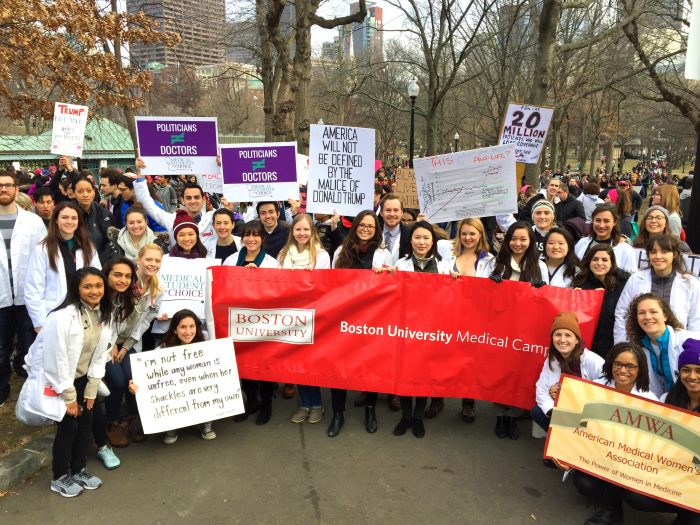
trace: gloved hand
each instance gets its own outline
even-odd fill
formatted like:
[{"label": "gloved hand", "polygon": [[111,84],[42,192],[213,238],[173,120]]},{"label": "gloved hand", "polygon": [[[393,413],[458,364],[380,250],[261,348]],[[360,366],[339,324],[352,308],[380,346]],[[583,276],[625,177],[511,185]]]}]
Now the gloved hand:
[{"label": "gloved hand", "polygon": [[537,280],[539,281],[535,281],[531,282],[531,285],[536,288],[540,288],[548,283],[542,280]]},{"label": "gloved hand", "polygon": [[497,283],[501,283],[503,280],[502,276],[500,275],[493,274],[489,276],[490,277],[488,278]]}]

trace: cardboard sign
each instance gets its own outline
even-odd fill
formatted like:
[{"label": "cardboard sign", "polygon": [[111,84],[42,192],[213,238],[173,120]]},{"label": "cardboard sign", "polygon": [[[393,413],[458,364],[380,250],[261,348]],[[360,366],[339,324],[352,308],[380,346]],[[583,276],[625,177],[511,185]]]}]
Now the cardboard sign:
[{"label": "cardboard sign", "polygon": [[404,208],[418,209],[419,205],[415,179],[415,173],[414,169],[408,168],[399,168],[395,171],[396,183],[396,190],[394,193],[398,195],[402,202]]},{"label": "cardboard sign", "polygon": [[547,133],[554,110],[551,108],[539,107],[510,103],[507,110],[500,136],[499,144],[515,144],[515,156],[516,162],[530,164],[537,164],[546,139]]},{"label": "cardboard sign", "polygon": [[553,411],[544,455],[592,475],[639,493],[695,511],[700,511],[700,491],[697,486],[700,473],[700,418],[697,414],[631,395],[581,379],[564,375],[556,406]]},{"label": "cardboard sign", "polygon": [[83,155],[83,143],[89,108],[85,106],[56,102],[54,110],[51,149],[51,154],[79,157]]},{"label": "cardboard sign", "polygon": [[164,292],[164,296],[158,316],[165,314],[171,317],[180,310],[185,309],[192,310],[200,319],[204,319],[204,310],[207,268],[222,263],[219,259],[206,258],[198,259],[188,259],[164,255],[159,275],[160,284]]},{"label": "cardboard sign", "polygon": [[144,433],[148,434],[181,428],[243,413],[244,408],[232,339],[220,339],[174,347],[157,349],[147,352],[130,355],[134,383],[138,386],[136,397]]},{"label": "cardboard sign", "polygon": [[196,175],[218,173],[219,169],[216,159],[217,155],[217,119],[213,117],[135,117],[136,123],[139,153],[147,166],[141,170],[142,175],[169,175],[192,174]]},{"label": "cardboard sign", "polygon": [[308,199],[307,212],[312,213],[332,214],[336,212],[341,215],[355,216],[363,210],[371,209],[373,205],[373,197],[375,134],[375,129],[325,125],[310,125],[310,169],[308,187]]},{"label": "cardboard sign", "polygon": [[221,157],[223,177],[223,193],[227,200],[237,202],[286,201],[289,197],[297,199],[299,191],[297,180],[297,164],[296,141],[285,143],[271,143],[222,145],[221,150]]}]

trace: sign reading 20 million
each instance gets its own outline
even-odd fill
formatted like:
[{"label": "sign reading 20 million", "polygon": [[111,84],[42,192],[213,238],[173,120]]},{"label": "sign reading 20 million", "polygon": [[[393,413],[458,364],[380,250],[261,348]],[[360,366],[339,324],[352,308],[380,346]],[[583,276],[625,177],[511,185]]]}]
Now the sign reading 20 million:
[{"label": "sign reading 20 million", "polygon": [[500,137],[500,144],[515,144],[515,162],[534,164],[538,162],[554,110],[551,108],[531,106],[511,103],[508,107]]}]

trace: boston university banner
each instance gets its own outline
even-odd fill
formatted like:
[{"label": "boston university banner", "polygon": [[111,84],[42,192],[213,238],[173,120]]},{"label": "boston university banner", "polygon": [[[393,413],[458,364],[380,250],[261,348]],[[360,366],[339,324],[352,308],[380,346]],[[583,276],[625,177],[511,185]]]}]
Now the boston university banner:
[{"label": "boston university banner", "polygon": [[406,272],[392,275],[359,270],[333,270],[305,271],[214,267],[209,270],[207,317],[210,333],[214,331],[217,338],[234,338],[239,375],[244,378],[408,395],[476,398],[529,408],[534,404],[535,384],[548,350],[550,325],[556,313],[567,309],[577,313],[586,342],[592,339],[604,294],[599,291],[577,291],[546,286],[540,289],[518,282],[495,283],[485,278],[463,278]]}]

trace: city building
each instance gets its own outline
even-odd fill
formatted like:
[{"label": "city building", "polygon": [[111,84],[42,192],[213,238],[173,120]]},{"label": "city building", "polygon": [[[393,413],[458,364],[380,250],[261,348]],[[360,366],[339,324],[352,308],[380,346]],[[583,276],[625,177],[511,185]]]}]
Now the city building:
[{"label": "city building", "polygon": [[[362,22],[352,24],[352,54],[358,61],[365,62],[369,62],[375,60],[383,61],[383,9],[379,7],[373,2],[366,2],[367,14],[365,18]],[[355,2],[350,5],[350,14],[354,14],[359,12],[359,2]],[[350,56],[350,50],[346,48],[346,56]]]}]

